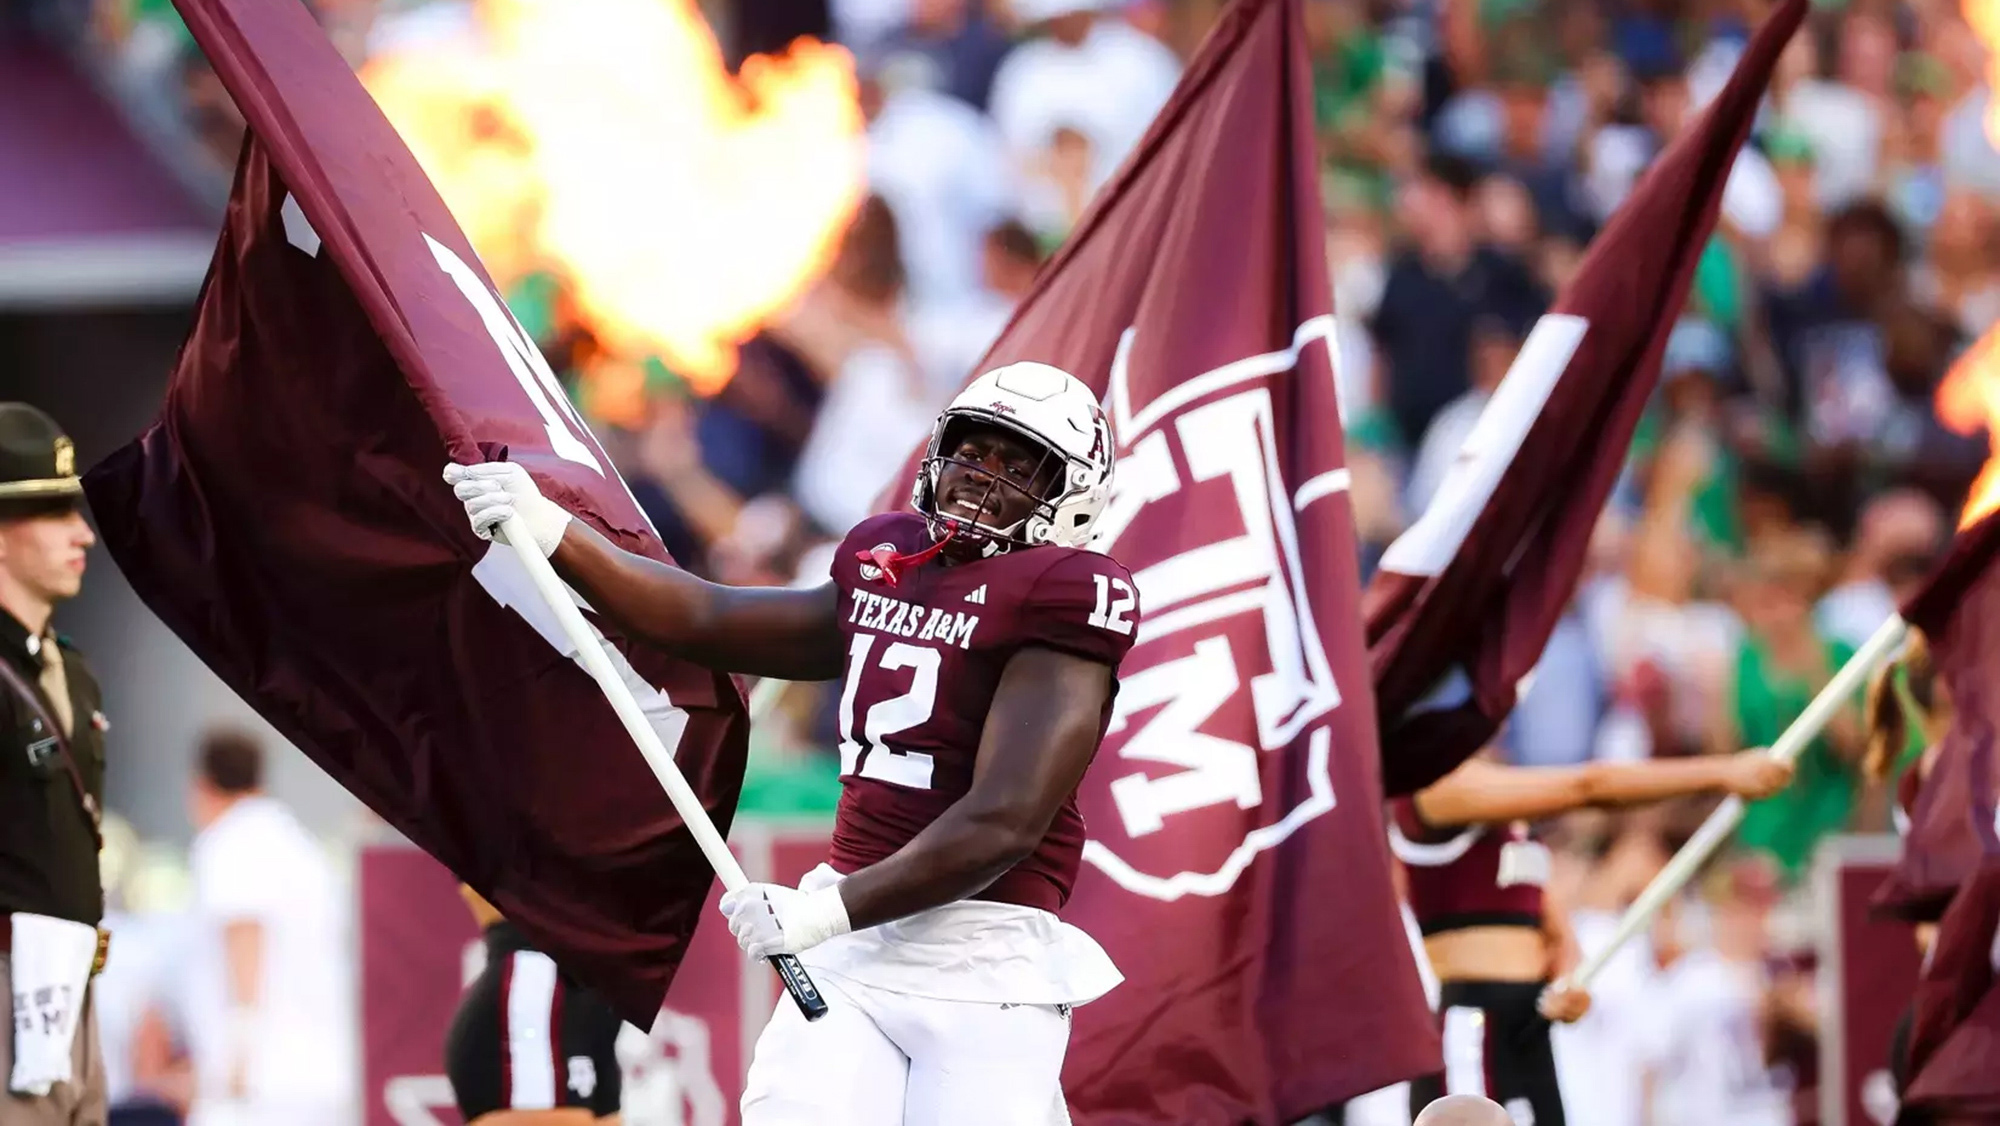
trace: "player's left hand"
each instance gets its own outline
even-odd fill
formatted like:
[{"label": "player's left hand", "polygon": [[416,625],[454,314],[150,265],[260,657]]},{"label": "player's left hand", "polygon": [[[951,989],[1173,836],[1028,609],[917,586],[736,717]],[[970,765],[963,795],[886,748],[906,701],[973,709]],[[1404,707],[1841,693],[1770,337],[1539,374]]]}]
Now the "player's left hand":
[{"label": "player's left hand", "polygon": [[724,895],[719,904],[740,947],[752,959],[762,959],[782,954],[795,954],[852,930],[837,885],[810,892],[775,884],[752,883]]}]

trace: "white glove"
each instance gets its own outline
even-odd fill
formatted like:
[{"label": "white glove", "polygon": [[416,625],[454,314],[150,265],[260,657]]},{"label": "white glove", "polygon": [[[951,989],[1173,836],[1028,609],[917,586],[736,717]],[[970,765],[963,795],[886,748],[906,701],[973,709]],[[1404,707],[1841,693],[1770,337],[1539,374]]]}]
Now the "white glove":
[{"label": "white glove", "polygon": [[837,885],[809,893],[776,884],[752,883],[724,895],[719,904],[739,945],[753,961],[781,954],[796,954],[834,937],[850,933],[851,927]]},{"label": "white glove", "polygon": [[443,479],[453,487],[454,495],[464,503],[472,528],[482,538],[508,543],[501,528],[506,521],[518,515],[527,526],[535,546],[545,558],[553,554],[572,520],[569,512],[542,496],[531,476],[520,465],[510,462],[491,462],[472,465],[447,464]]}]

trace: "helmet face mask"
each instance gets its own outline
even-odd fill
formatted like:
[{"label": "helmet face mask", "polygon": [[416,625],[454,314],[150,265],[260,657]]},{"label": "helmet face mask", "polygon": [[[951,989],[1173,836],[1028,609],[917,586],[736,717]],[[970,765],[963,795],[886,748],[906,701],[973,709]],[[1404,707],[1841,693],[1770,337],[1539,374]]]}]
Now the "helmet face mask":
[{"label": "helmet face mask", "polygon": [[1047,543],[1084,548],[1109,494],[1114,457],[1109,427],[1095,396],[1081,381],[1047,364],[1021,363],[994,370],[973,381],[939,417],[913,487],[912,506],[928,520],[933,537],[963,539],[989,557],[1018,547]]},{"label": "helmet face mask", "polygon": [[1007,426],[961,415],[950,418],[942,429],[938,451],[927,458],[922,469],[932,482],[930,519],[935,536],[949,532],[954,539],[980,543],[989,555],[1017,546],[1029,546],[1024,529],[1032,518],[1051,519],[1055,513],[1048,499],[1065,464],[1058,454],[1038,439]]}]

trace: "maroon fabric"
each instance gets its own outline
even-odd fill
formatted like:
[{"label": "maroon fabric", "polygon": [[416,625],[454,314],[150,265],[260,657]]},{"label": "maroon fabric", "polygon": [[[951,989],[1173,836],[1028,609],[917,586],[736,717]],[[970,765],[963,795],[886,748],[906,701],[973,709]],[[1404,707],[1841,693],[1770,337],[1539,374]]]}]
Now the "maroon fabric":
[{"label": "maroon fabric", "polygon": [[1971,874],[1943,917],[1930,957],[1917,987],[1901,1124],[1929,1121],[1916,1112],[1994,1116],[1980,1121],[2000,1121],[2000,988],[1996,988],[1996,960],[2000,960],[2000,946],[1996,946],[1996,925],[2000,923],[2000,862],[1988,862]]},{"label": "maroon fabric", "polygon": [[1542,925],[1544,889],[1548,876],[1549,858],[1547,847],[1531,839],[1526,821],[1503,826],[1475,825],[1453,830],[1434,830],[1425,824],[1408,798],[1391,802],[1393,849],[1404,867],[1408,902],[1423,935],[1474,926],[1499,925]]},{"label": "maroon fabric", "polygon": [[[1097,545],[1131,570],[1147,615],[1125,660],[1112,728],[1078,796],[1091,835],[1066,917],[1104,944],[1128,980],[1103,999],[1078,1008],[1064,1076],[1075,1120],[1088,1126],[1216,1126],[1289,1122],[1330,1103],[1441,1067],[1438,1045],[1392,888],[1358,602],[1358,560],[1327,338],[1332,328],[1307,51],[1299,0],[1238,0],[1223,15],[1149,133],[1056,256],[981,368],[1030,359],[1060,366],[1103,392],[1121,457]],[[883,503],[905,504],[916,457]]]},{"label": "maroon fabric", "polygon": [[[829,861],[838,872],[851,873],[893,855],[969,791],[992,700],[1010,658],[1026,646],[1053,648],[1116,667],[1131,646],[1137,611],[1112,614],[1118,593],[1131,594],[1130,576],[1117,561],[1095,552],[1043,545],[948,567],[936,561],[904,570],[893,587],[878,566],[860,560],[880,545],[907,556],[931,545],[924,519],[904,513],[875,516],[854,527],[835,555],[832,574],[841,596],[843,632],[849,640],[838,719],[843,788]],[[976,897],[1059,912],[1072,892],[1086,835],[1074,796],[1063,805],[1038,848]]]},{"label": "maroon fabric", "polygon": [[[440,473],[447,460],[475,462],[502,451],[529,468],[549,494],[626,548],[666,561],[666,553],[603,452],[575,418],[417,164],[302,6],[250,0],[183,0],[179,8],[251,125],[216,255],[158,422],[90,472],[85,485],[105,542],[143,600],[240,696],[373,810],[482,893],[571,974],[613,1001],[627,1018],[650,1025],[696,922],[713,876],[646,765],[507,549],[476,539]],[[613,635],[624,660],[666,699],[642,696],[687,779],[726,832],[740,785],[748,728],[734,683]]]},{"label": "maroon fabric", "polygon": [[1995,514],[1961,533],[1942,567],[1904,608],[1904,617],[1925,632],[1936,668],[1949,691],[1957,715],[1918,790],[1900,864],[1876,897],[1877,909],[1911,920],[1937,920],[1961,884],[1983,863],[2000,857],[2000,826],[1996,826],[1996,799],[2000,797],[2000,773],[1995,742],[2000,713],[2000,569],[1990,565],[2000,550],[2000,514]]},{"label": "maroon fabric", "polygon": [[1657,384],[1663,353],[1715,224],[1729,170],[1755,116],[1777,57],[1807,13],[1808,0],[1788,0],[1758,29],[1729,83],[1702,117],[1659,158],[1591,247],[1578,273],[1535,329],[1424,516],[1386,554],[1368,592],[1366,613],[1377,706],[1383,725],[1383,776],[1389,795],[1413,792],[1445,775],[1492,737],[1514,705],[1520,681],[1534,668],[1577,583],[1595,523],[1624,465],[1635,428]]}]

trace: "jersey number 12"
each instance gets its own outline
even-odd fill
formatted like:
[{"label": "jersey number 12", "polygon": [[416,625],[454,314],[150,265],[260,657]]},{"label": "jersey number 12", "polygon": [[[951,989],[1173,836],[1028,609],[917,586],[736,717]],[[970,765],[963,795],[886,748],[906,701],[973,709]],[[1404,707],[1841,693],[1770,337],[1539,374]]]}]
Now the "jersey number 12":
[{"label": "jersey number 12", "polygon": [[895,641],[884,648],[878,662],[880,670],[914,669],[909,689],[900,695],[884,699],[869,707],[857,728],[854,703],[861,680],[871,670],[870,659],[877,635],[856,632],[851,641],[846,681],[839,707],[841,773],[858,775],[916,789],[931,788],[933,756],[919,752],[883,748],[882,738],[927,723],[935,709],[940,655],[935,649]]}]

